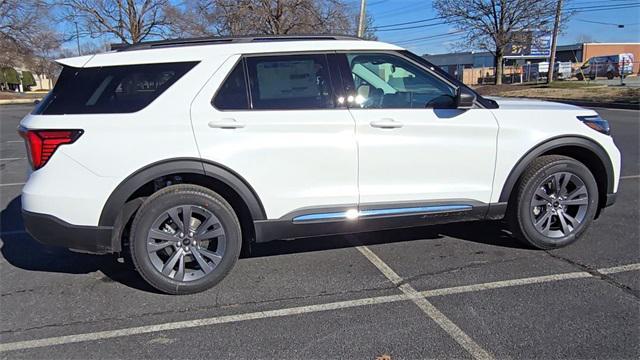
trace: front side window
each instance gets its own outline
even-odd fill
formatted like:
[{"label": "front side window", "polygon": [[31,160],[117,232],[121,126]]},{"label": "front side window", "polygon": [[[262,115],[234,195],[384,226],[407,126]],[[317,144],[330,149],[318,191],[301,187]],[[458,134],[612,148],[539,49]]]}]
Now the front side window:
[{"label": "front side window", "polygon": [[246,61],[249,78],[250,95],[253,109],[326,109],[335,107],[327,63],[326,56],[317,54],[306,54],[302,55],[270,56],[248,57]]},{"label": "front side window", "polygon": [[357,95],[355,101],[360,108],[455,108],[455,89],[424,69],[401,57],[389,54],[363,53],[347,54]]},{"label": "front side window", "polygon": [[87,68],[80,68],[64,67],[54,88],[38,107],[34,110],[34,114],[50,115],[73,114],[120,113],[130,113],[143,109],[198,63],[196,62],[149,64]]}]

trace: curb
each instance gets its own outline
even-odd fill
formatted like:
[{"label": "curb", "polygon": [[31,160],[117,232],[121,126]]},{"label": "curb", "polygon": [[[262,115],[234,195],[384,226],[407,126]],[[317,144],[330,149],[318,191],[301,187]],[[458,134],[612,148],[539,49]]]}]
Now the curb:
[{"label": "curb", "polygon": [[579,106],[586,107],[597,107],[618,109],[635,110],[640,110],[640,103],[604,103],[584,101],[567,99],[549,98],[535,97],[511,96],[505,96],[503,95],[499,97],[514,99],[528,99],[544,101],[563,103]]},{"label": "curb", "polygon": [[35,104],[35,101],[40,101],[43,99],[41,98],[36,98],[32,99],[0,99],[0,105],[7,105],[26,104]]},{"label": "curb", "polygon": [[562,99],[541,99],[544,100],[570,104],[578,106],[587,107],[597,107],[618,109],[635,110],[640,110],[640,103],[602,103],[582,101],[577,101]]}]

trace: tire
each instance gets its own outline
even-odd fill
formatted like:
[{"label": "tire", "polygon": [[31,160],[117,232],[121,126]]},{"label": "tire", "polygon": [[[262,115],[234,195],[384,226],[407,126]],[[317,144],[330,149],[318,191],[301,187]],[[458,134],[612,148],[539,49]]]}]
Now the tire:
[{"label": "tire", "polygon": [[606,76],[608,77],[606,78],[610,80],[614,78],[614,74],[612,72],[608,72]]},{"label": "tire", "polygon": [[571,158],[557,155],[541,156],[533,161],[523,174],[519,181],[508,207],[508,221],[513,234],[526,245],[540,249],[552,249],[566,246],[574,242],[585,232],[592,222],[596,213],[598,205],[598,189],[596,181],[589,169],[581,163]]},{"label": "tire", "polygon": [[[238,260],[242,243],[242,236],[239,221],[231,206],[218,194],[206,188],[194,185],[181,184],[163,188],[146,199],[140,208],[132,224],[130,244],[130,254],[136,269],[145,281],[158,290],[170,294],[189,294],[203,291],[216,285],[228,274]],[[183,221],[188,216],[190,226],[184,227]]]},{"label": "tire", "polygon": [[584,78],[583,74],[580,73],[576,75],[577,80],[579,81],[583,81],[584,79]]}]

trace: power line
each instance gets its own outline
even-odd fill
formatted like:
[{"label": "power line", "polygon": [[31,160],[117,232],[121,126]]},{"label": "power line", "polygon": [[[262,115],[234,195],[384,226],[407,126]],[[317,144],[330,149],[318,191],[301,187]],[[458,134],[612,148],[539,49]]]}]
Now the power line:
[{"label": "power line", "polygon": [[[640,6],[640,2],[629,2],[629,0],[609,0],[612,1],[616,1],[620,2],[619,4],[609,5],[600,5],[580,6],[564,9],[565,12],[571,11],[582,12],[579,10],[615,10],[619,9],[623,6],[633,7]],[[433,17],[430,18],[413,21],[397,23],[381,25],[374,27],[373,26],[373,30],[380,30],[386,28],[407,25],[409,25],[426,22],[443,19],[446,17]],[[596,2],[602,4],[601,0]],[[400,29],[392,29],[395,30],[401,30],[406,28]],[[391,32],[391,29],[387,30]],[[416,27],[410,27],[413,28],[418,28]]]},{"label": "power line", "polygon": [[608,25],[620,27],[623,27],[627,25],[633,25],[631,24],[621,24],[602,22],[589,20],[579,19],[574,19],[575,21],[579,21],[581,22],[597,24],[604,25]]},{"label": "power line", "polygon": [[409,25],[418,23],[427,22],[435,20],[442,19],[442,17],[433,17],[435,18],[430,18],[426,19],[413,21],[400,23],[393,24],[381,25],[374,28],[378,29],[405,25]]},{"label": "power line", "polygon": [[424,40],[455,35],[457,35],[464,32],[464,30],[457,30],[457,31],[427,36],[404,40],[394,42],[396,43],[407,43]]},{"label": "power line", "polygon": [[377,0],[379,1],[375,1],[367,5],[370,7],[379,5],[384,3],[388,1],[389,0]]},{"label": "power line", "polygon": [[378,32],[395,31],[412,29],[421,28],[431,27],[440,25],[447,24],[446,22],[439,22],[437,23],[428,24],[422,25],[418,25],[414,26],[397,28],[387,29],[377,29],[376,31]]},{"label": "power line", "polygon": [[618,3],[611,5],[612,4],[606,5],[600,5],[582,6],[566,8],[565,11],[569,11],[592,10],[612,10],[629,7],[633,7],[640,6],[640,2],[629,2],[625,3]]},{"label": "power line", "polygon": [[[382,32],[406,30],[424,28],[447,24],[447,22],[442,22],[412,26],[402,26],[405,25],[409,25],[418,24],[426,22],[430,22],[436,20],[444,19],[444,17],[433,17],[424,19],[406,22],[382,25],[374,27],[371,29],[377,32]],[[589,11],[603,11],[624,9],[636,7],[640,6],[640,2],[629,2],[629,0],[612,0],[620,3],[604,5],[576,6],[570,8],[566,8],[563,12],[573,12],[577,13]],[[408,42],[411,40],[403,40],[402,42]],[[445,35],[447,34],[437,34],[437,36]],[[588,20],[577,20],[582,21],[588,22]],[[431,37],[424,37],[425,40]],[[419,40],[424,38],[415,38]],[[450,35],[454,33],[446,33]],[[609,24],[612,25],[619,25],[617,24]]]}]

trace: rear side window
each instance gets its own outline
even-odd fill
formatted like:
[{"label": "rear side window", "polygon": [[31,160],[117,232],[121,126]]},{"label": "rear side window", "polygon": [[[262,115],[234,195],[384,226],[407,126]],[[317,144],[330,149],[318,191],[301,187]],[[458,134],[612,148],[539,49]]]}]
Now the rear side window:
[{"label": "rear side window", "polygon": [[136,112],[143,109],[197,64],[197,62],[182,62],[176,63],[147,64],[90,68],[80,68],[64,67],[54,88],[38,107],[34,110],[34,114],[52,115],[67,114],[124,113]]},{"label": "rear side window", "polygon": [[253,109],[323,109],[335,107],[331,86],[326,56],[318,54],[306,54],[302,55],[272,56],[248,57],[246,61],[249,78],[251,100]]},{"label": "rear side window", "polygon": [[244,67],[244,62],[240,61],[226,79],[218,91],[213,101],[213,105],[218,109],[223,110],[245,110],[249,108],[249,104]]}]

